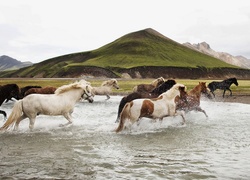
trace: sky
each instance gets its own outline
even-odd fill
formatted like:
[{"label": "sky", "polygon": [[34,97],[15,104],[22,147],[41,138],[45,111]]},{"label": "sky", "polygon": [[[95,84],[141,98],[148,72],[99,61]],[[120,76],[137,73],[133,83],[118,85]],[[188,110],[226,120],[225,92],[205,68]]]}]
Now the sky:
[{"label": "sky", "polygon": [[129,33],[149,28],[153,29],[173,40],[180,43],[190,42],[192,44],[206,41],[214,51],[225,52],[235,56],[240,55],[250,59],[250,0],[205,0],[207,1],[198,0],[103,0],[0,0],[0,56],[5,55],[9,56],[23,62],[28,61],[35,63],[58,56],[97,49]]}]

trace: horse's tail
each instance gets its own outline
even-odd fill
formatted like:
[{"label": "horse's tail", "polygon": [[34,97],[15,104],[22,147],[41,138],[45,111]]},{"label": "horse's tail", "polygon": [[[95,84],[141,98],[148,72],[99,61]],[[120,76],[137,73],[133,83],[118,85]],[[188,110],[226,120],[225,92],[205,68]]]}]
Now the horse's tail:
[{"label": "horse's tail", "polygon": [[6,130],[11,126],[15,124],[19,117],[20,118],[22,114],[22,100],[20,100],[16,102],[15,103],[13,107],[12,111],[7,120],[4,124],[0,129],[1,131]]},{"label": "horse's tail", "polygon": [[125,119],[129,119],[130,113],[130,107],[131,107],[130,103],[127,103],[123,109],[120,116],[120,120],[118,128],[116,129],[116,133],[117,133],[123,130],[125,121],[127,120]]},{"label": "horse's tail", "polygon": [[128,102],[126,97],[123,97],[120,102],[118,109],[118,113],[116,121],[116,123],[119,122],[120,118],[120,115],[123,109],[127,102]]}]

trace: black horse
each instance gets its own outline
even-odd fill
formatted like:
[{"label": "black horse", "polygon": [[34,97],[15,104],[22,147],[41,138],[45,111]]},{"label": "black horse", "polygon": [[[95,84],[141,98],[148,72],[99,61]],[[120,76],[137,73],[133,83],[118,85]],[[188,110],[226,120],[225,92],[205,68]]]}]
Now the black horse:
[{"label": "black horse", "polygon": [[232,96],[232,92],[230,88],[231,85],[234,84],[237,86],[238,86],[238,83],[236,78],[230,78],[225,80],[224,80],[220,82],[216,82],[214,81],[208,84],[208,89],[209,87],[210,91],[214,96],[215,97],[214,91],[217,89],[219,89],[224,90],[223,95],[223,99],[226,91],[227,90],[231,91],[230,92],[230,96]]},{"label": "black horse", "polygon": [[115,122],[119,122],[120,118],[120,113],[122,112],[123,108],[127,102],[129,102],[135,99],[148,98],[155,98],[159,96],[161,94],[165,92],[171,88],[172,86],[176,84],[176,81],[174,80],[167,80],[162,84],[154,89],[150,92],[134,92],[122,98],[120,102],[118,110],[118,114],[117,118]]},{"label": "black horse", "polygon": [[[17,84],[5,84],[7,85],[0,86],[0,106],[1,106],[3,102],[7,99],[11,99],[13,97],[18,100],[19,98],[19,88]],[[7,118],[7,115],[5,111],[0,110],[0,114],[3,114],[5,119]]]}]

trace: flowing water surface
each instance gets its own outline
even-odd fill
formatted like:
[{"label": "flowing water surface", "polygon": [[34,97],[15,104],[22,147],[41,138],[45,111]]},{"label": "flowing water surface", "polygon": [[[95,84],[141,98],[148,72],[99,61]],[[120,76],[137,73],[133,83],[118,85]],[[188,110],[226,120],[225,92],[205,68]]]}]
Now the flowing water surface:
[{"label": "flowing water surface", "polygon": [[[115,123],[119,103],[122,96],[111,96],[110,100],[106,101],[104,96],[96,96],[94,103],[83,102],[77,103],[73,114],[74,124],[68,127],[59,127],[59,124],[68,122],[63,117],[37,116],[34,132],[30,132],[28,127],[29,121],[25,120],[20,123],[20,130],[16,132],[11,131],[0,133],[0,179],[130,179],[201,179],[250,179],[250,105],[246,104],[201,101],[201,107],[207,111],[208,119],[201,113],[193,112],[186,114],[186,125],[181,125],[181,117],[165,117],[162,123],[142,118],[140,125],[134,125],[130,132],[124,132],[117,134],[113,131],[119,125]],[[13,106],[12,102],[0,106],[9,114]],[[1,115],[0,126],[4,123]]]}]

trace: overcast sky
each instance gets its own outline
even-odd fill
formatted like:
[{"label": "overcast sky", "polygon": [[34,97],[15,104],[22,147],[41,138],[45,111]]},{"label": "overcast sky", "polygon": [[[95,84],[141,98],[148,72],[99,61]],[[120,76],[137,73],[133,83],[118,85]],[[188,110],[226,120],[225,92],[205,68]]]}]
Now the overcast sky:
[{"label": "overcast sky", "polygon": [[212,49],[222,52],[227,52],[235,56],[242,55],[250,60],[250,0],[244,0],[155,0],[70,0],[0,0],[0,55],[7,55],[21,61],[30,61],[34,63],[39,62],[54,57],[71,53],[93,50],[113,41],[126,34],[136,31],[148,28],[152,28],[171,39],[181,43],[189,42],[193,44],[205,41],[209,44]]}]

